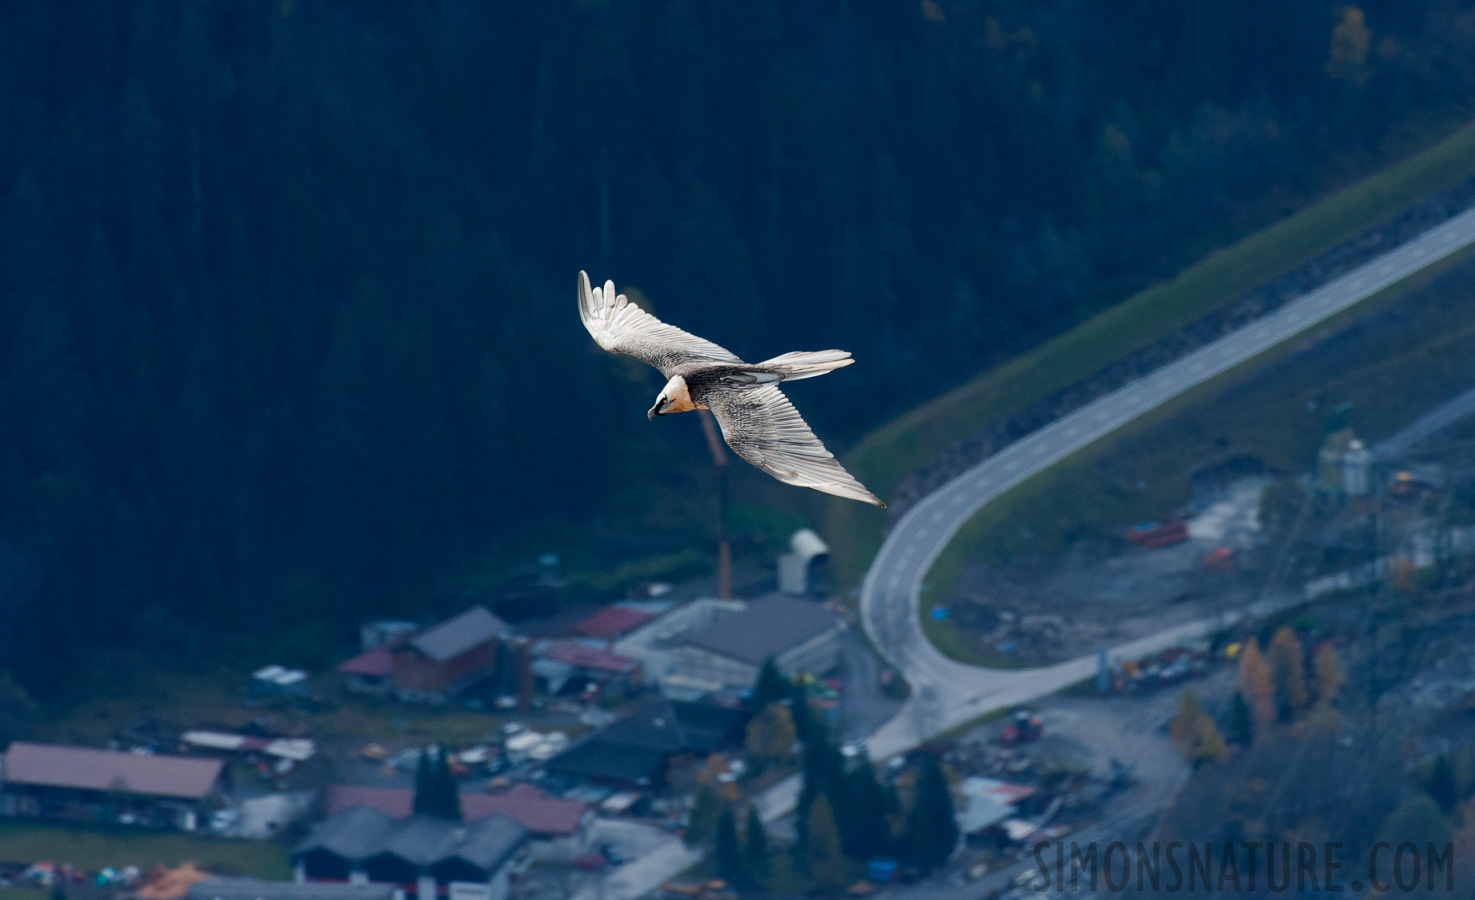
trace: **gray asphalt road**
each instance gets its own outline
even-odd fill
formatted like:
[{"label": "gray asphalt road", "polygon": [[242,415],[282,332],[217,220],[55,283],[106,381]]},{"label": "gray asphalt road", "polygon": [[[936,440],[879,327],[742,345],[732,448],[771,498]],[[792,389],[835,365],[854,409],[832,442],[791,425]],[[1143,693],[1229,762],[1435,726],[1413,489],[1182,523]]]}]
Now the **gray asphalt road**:
[{"label": "gray asphalt road", "polygon": [[845,688],[842,700],[843,735],[846,741],[866,738],[895,716],[902,706],[901,701],[889,698],[882,692],[879,682],[880,666],[875,656],[854,629],[849,629],[841,636],[840,653],[840,669]]},{"label": "gray asphalt road", "polygon": [[[1475,213],[1472,209],[1260,319],[1040,429],[985,460],[919,502],[894,526],[864,581],[861,598],[862,620],[869,636],[884,655],[907,676],[915,691],[933,696],[934,711],[921,717],[904,711],[879,731],[870,742],[873,754],[881,757],[913,746],[924,737],[993,708],[1024,702],[1057,690],[1094,672],[1094,657],[1026,671],[1003,671],[965,665],[947,658],[929,643],[919,624],[919,599],[923,577],[955,533],[986,503],[1035,474],[1178,395],[1341,312],[1378,291],[1475,242]],[[1215,623],[1199,621],[1114,649],[1120,655],[1147,652],[1201,632]]]},{"label": "gray asphalt road", "polygon": [[1415,445],[1464,417],[1475,414],[1475,389],[1471,389],[1447,401],[1371,449],[1374,457],[1386,460],[1403,454]]}]

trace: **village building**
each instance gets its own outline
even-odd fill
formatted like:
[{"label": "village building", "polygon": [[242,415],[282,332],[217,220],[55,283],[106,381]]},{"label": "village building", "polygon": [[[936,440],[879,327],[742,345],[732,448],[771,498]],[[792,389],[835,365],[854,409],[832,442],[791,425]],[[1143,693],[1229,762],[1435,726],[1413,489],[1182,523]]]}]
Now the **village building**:
[{"label": "village building", "polygon": [[494,676],[499,638],[510,632],[509,626],[482,606],[475,606],[390,648],[391,671],[396,693],[403,700],[438,702],[452,698]]},{"label": "village building", "polygon": [[724,617],[702,629],[686,635],[681,646],[674,650],[671,675],[721,684],[734,689],[745,690],[752,687],[765,660],[773,658],[780,671],[788,677],[803,672],[819,675],[834,669],[838,665],[839,637],[844,627],[838,616],[818,603],[785,595],[771,595],[748,604],[743,610]]},{"label": "village building", "polygon": [[[578,800],[553,798],[534,785],[516,784],[504,790],[492,793],[461,793],[460,802],[463,821],[470,823],[496,815],[502,815],[516,820],[528,830],[532,857],[542,861],[566,861],[588,851],[587,833],[593,814],[589,804]],[[396,820],[408,818],[413,814],[413,793],[410,789],[358,786],[333,785],[325,793],[325,805],[329,817],[359,807],[373,808]]]},{"label": "village building", "polygon": [[209,813],[225,805],[229,794],[228,775],[223,760],[182,756],[126,753],[89,748],[13,741],[5,752],[0,777],[0,815],[80,821],[112,822],[191,831],[201,826]]},{"label": "village building", "polygon": [[571,629],[574,634],[586,638],[599,640],[611,644],[635,631],[657,617],[656,613],[617,604],[606,607],[576,623]]},{"label": "village building", "polygon": [[592,782],[659,790],[664,788],[671,765],[694,760],[736,745],[741,741],[744,715],[741,710],[700,703],[685,703],[654,697],[640,705],[632,714],[615,722],[547,762],[544,767],[546,771]]},{"label": "village building", "polygon": [[333,815],[315,825],[307,838],[293,851],[292,858],[298,883],[335,882],[388,884],[399,886],[414,900],[436,900],[444,895],[462,900],[506,900],[512,872],[526,865],[528,832],[520,823],[506,816],[494,815],[467,823],[425,815],[397,819],[369,806],[358,806]]}]

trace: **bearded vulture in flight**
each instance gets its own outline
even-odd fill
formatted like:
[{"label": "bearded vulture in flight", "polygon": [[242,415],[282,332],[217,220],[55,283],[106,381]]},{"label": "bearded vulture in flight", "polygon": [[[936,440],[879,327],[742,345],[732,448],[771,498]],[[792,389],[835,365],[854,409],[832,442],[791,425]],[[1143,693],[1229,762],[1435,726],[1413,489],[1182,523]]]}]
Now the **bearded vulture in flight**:
[{"label": "bearded vulture in flight", "polygon": [[719,424],[727,444],[742,458],[783,482],[882,507],[886,505],[849,474],[822,445],[777,385],[782,382],[814,377],[855,362],[848,352],[837,350],[791,352],[757,364],[746,363],[722,347],[660,321],[617,292],[610,280],[601,288],[592,288],[587,274],[581,270],[578,277],[579,311],[585,327],[604,350],[638,359],[658,369],[668,380],[647,417],[709,408]]}]

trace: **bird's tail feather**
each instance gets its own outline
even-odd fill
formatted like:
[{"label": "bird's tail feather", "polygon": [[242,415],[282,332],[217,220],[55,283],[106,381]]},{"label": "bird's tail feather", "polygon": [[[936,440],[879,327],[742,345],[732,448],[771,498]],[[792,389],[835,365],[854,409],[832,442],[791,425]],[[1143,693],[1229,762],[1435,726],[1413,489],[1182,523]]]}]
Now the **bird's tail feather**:
[{"label": "bird's tail feather", "polygon": [[854,363],[849,352],[838,350],[826,350],[824,351],[798,351],[787,353],[757,364],[759,368],[775,371],[783,375],[783,380],[788,381],[814,377]]}]

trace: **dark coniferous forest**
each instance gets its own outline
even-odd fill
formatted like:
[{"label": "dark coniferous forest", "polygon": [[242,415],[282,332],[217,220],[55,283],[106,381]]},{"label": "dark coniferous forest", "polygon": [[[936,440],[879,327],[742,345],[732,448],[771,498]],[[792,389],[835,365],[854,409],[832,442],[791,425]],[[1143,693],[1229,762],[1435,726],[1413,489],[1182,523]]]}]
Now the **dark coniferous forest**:
[{"label": "dark coniferous forest", "polygon": [[[97,647],[136,641],[185,660],[283,640],[333,653],[368,614],[424,615],[455,608],[465,579],[504,568],[535,545],[567,553],[602,534],[612,556],[633,538],[608,524],[657,506],[676,469],[706,459],[693,423],[646,423],[658,376],[595,350],[573,309],[577,269],[639,289],[659,315],[751,358],[834,346],[853,351],[862,364],[794,391],[797,403],[833,448],[1233,240],[1432,141],[1467,117],[1475,86],[1475,15],[1469,2],[1118,2],[975,0],[904,2],[346,2],[139,2],[0,5],[0,663],[44,700],[75,679]],[[683,523],[652,513],[646,539],[675,541]]]}]

